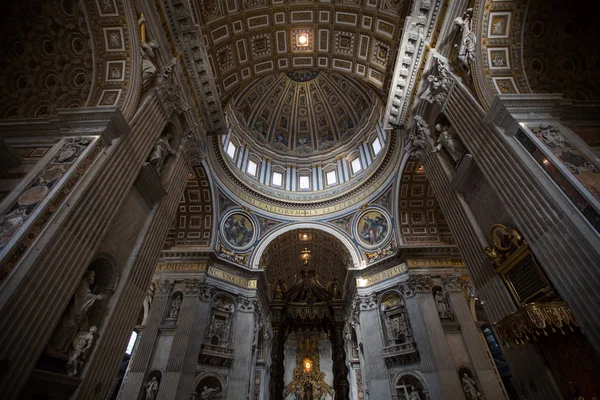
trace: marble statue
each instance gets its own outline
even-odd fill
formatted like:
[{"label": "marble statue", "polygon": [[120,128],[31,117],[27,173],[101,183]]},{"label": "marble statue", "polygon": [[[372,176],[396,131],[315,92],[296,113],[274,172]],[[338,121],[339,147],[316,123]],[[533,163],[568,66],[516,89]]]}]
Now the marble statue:
[{"label": "marble statue", "polygon": [[435,297],[436,304],[440,318],[445,319],[453,319],[452,313],[450,310],[447,299],[442,290],[437,290],[434,297]]},{"label": "marble statue", "polygon": [[221,391],[217,388],[210,388],[206,386],[204,386],[203,390],[200,395],[202,400],[213,399],[215,395],[216,395]]},{"label": "marble statue", "polygon": [[167,134],[159,137],[157,140],[151,155],[150,156],[149,161],[155,169],[158,174],[161,170],[168,156],[176,154],[175,153],[170,144],[171,138],[171,134]]},{"label": "marble statue", "polygon": [[146,393],[145,400],[155,400],[158,392],[159,384],[159,383],[156,377],[153,377],[145,386]]},{"label": "marble statue", "polygon": [[68,360],[66,364],[67,376],[76,376],[81,363],[85,357],[85,355],[92,345],[94,339],[94,335],[97,331],[96,326],[91,326],[88,331],[79,331],[75,336],[68,351]]},{"label": "marble statue", "polygon": [[457,17],[454,22],[456,26],[460,26],[462,32],[461,36],[460,45],[458,49],[458,58],[460,62],[466,69],[469,75],[471,71],[471,64],[475,59],[475,51],[476,39],[475,34],[472,30],[472,22],[473,8],[468,8],[462,17]]},{"label": "marble statue", "polygon": [[438,124],[434,127],[439,134],[436,144],[435,148],[432,150],[435,152],[440,151],[443,147],[450,155],[455,163],[459,161],[466,152],[466,148],[460,139],[458,138],[456,133],[452,127],[444,125]]},{"label": "marble statue", "polygon": [[421,400],[421,396],[419,394],[417,390],[413,390],[409,395],[408,400]]},{"label": "marble statue", "polygon": [[461,381],[463,388],[464,393],[467,400],[483,400],[486,398],[477,390],[475,382],[471,377],[469,377],[467,373],[464,373]]},{"label": "marble statue", "polygon": [[182,302],[182,297],[179,293],[172,302],[170,307],[168,319],[177,319],[179,314]]},{"label": "marble statue", "polygon": [[50,339],[48,346],[50,350],[63,353],[67,353],[76,335],[82,330],[88,330],[89,325],[87,315],[89,309],[93,306],[96,301],[100,301],[107,297],[105,294],[94,294],[90,287],[95,281],[95,271],[89,269],[84,276],[76,290],[71,302],[61,319]]}]

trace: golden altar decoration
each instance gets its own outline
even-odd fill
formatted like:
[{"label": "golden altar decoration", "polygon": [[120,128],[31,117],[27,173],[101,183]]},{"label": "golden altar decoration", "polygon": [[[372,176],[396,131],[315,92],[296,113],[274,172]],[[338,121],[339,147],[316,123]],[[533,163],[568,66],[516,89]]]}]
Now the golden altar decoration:
[{"label": "golden altar decoration", "polygon": [[318,338],[315,336],[298,340],[298,352],[292,380],[286,387],[284,391],[284,397],[294,393],[298,399],[307,400],[319,400],[322,394],[327,393],[333,397],[333,389],[324,381],[325,373],[320,371],[320,365],[318,349]]},{"label": "golden altar decoration", "polygon": [[505,346],[510,347],[535,342],[539,337],[558,332],[565,334],[569,332],[574,332],[573,328],[578,326],[576,321],[567,303],[563,301],[551,302],[530,303],[525,305],[515,312],[509,315],[500,321],[494,324],[500,338]]}]

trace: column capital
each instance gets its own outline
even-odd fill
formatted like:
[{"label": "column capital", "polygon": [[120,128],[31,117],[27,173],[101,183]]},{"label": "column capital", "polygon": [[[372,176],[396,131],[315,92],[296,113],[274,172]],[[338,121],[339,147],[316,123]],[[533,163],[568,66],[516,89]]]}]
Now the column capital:
[{"label": "column capital", "polygon": [[240,295],[239,295],[237,299],[238,305],[238,310],[244,312],[252,312],[256,310],[254,309],[258,309],[259,305],[258,298],[250,298]]},{"label": "column capital", "polygon": [[161,295],[169,295],[171,292],[174,286],[174,280],[159,280],[158,283],[158,294]]},{"label": "column capital", "polygon": [[441,276],[442,283],[447,291],[461,291],[468,288],[470,285],[469,281],[462,278],[465,275],[455,274],[447,274]]},{"label": "column capital", "polygon": [[202,287],[202,282],[198,279],[186,279],[184,282],[184,294],[187,295],[195,295],[199,293]]},{"label": "column capital", "polygon": [[205,284],[203,284],[199,289],[200,294],[199,295],[200,299],[205,301],[209,301],[213,298],[216,293],[216,288],[213,286]]},{"label": "column capital", "polygon": [[420,292],[430,292],[432,285],[432,281],[430,275],[422,275],[418,276],[412,276],[406,281],[399,284],[399,290],[405,298],[411,297]]}]

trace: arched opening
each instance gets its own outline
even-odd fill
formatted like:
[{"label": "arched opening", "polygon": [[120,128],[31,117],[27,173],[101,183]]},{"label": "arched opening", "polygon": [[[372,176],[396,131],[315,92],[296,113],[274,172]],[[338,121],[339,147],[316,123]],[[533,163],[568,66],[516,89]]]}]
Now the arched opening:
[{"label": "arched opening", "polygon": [[224,399],[225,397],[221,383],[221,382],[217,377],[213,376],[206,376],[197,384],[196,389],[194,395],[194,399],[202,400],[206,399],[215,400]]},{"label": "arched opening", "polygon": [[335,392],[342,399],[348,390],[345,343],[343,337],[344,321],[340,317],[344,307],[343,283],[346,279],[347,269],[353,265],[352,258],[346,246],[337,238],[331,234],[315,228],[299,228],[283,232],[268,244],[262,254],[260,265],[264,266],[271,292],[271,309],[279,309],[282,317],[273,322],[272,328],[275,335],[271,352],[272,358],[271,381],[271,398],[292,395],[302,398],[331,395]]}]

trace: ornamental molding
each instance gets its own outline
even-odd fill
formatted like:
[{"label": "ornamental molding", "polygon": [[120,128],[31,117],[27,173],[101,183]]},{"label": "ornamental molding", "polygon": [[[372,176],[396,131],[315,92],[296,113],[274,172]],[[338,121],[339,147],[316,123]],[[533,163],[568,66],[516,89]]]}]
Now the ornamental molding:
[{"label": "ornamental molding", "polygon": [[384,125],[387,130],[396,125],[401,125],[407,114],[408,107],[411,102],[410,94],[417,87],[420,80],[418,76],[419,66],[427,52],[425,44],[432,40],[442,2],[429,0],[421,0],[415,2],[411,15],[406,18],[402,39],[396,62],[396,66],[393,75],[393,80],[388,98],[384,120]]},{"label": "ornamental molding", "polygon": [[171,43],[180,51],[183,63],[188,72],[189,86],[197,100],[196,109],[200,115],[207,133],[220,135],[226,133],[226,124],[212,72],[209,66],[207,52],[204,44],[202,31],[193,18],[195,11],[191,9],[189,3],[181,0],[164,1],[167,20],[172,31],[175,43]]}]

